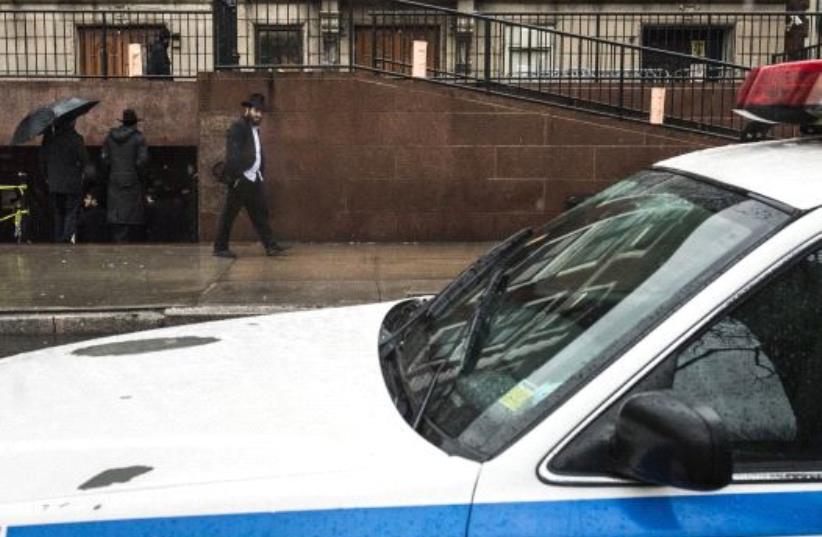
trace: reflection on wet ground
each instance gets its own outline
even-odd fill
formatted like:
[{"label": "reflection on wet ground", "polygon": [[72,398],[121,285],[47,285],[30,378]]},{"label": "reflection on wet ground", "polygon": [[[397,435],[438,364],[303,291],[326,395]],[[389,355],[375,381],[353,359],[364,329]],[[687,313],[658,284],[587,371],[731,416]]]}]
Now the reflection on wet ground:
[{"label": "reflection on wet ground", "polygon": [[0,262],[1,288],[0,309],[8,311],[29,311],[43,308],[56,309],[75,309],[126,308],[193,304],[197,298],[227,267],[211,256],[208,248],[201,245],[150,246],[146,245],[81,245],[67,246],[45,245],[25,245],[20,247],[4,246]]},{"label": "reflection on wet ground", "polygon": [[[404,244],[318,243],[294,244],[286,256],[266,257],[259,244],[240,243],[231,245],[240,257],[234,261],[212,257],[211,244],[50,245],[46,244],[22,245],[0,244],[0,321],[7,320],[5,333],[0,333],[0,357],[103,336],[113,330],[99,325],[93,315],[121,315],[125,320],[117,323],[116,332],[139,330],[139,323],[130,324],[130,312],[141,311],[156,312],[168,309],[191,310],[204,319],[230,310],[236,316],[238,307],[254,314],[257,308],[280,308],[286,310],[348,305],[398,299],[435,293],[491,245],[487,243],[436,243]],[[61,323],[46,316],[79,313],[92,317]],[[26,333],[69,332],[75,335],[19,335],[23,326],[29,326]],[[15,316],[32,316],[46,322],[20,322]]]},{"label": "reflection on wet ground", "polygon": [[254,305],[301,307],[338,306],[404,298],[411,295],[429,294],[437,291],[489,247],[488,243],[377,244],[295,244],[285,256],[266,257],[258,244],[244,243],[231,246],[240,258],[231,260],[212,257],[211,244],[170,245],[148,244],[114,245],[0,245],[0,313],[42,313],[48,311],[101,311],[179,307]]}]

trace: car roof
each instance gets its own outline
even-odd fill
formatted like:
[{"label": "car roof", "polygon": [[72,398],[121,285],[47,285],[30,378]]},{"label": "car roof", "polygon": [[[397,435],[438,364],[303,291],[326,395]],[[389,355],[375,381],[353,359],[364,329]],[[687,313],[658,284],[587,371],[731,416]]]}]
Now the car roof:
[{"label": "car roof", "polygon": [[677,170],[723,183],[742,190],[760,195],[801,210],[808,210],[822,205],[822,138],[816,137],[730,145],[693,152],[659,162],[653,166]]}]

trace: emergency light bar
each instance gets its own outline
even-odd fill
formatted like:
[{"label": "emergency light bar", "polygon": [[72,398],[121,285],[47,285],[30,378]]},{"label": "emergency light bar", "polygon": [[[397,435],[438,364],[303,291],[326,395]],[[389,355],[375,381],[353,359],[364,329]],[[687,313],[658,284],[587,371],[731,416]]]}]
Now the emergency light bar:
[{"label": "emergency light bar", "polygon": [[751,70],[737,95],[737,108],[734,112],[748,119],[764,123],[785,123],[801,125],[810,125],[822,123],[822,60],[809,60],[757,67]]}]

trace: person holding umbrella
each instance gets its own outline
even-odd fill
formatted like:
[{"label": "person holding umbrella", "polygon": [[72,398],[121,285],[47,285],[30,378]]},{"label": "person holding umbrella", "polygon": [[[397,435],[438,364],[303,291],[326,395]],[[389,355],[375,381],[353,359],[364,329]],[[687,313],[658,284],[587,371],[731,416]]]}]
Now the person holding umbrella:
[{"label": "person holding umbrella", "polygon": [[49,187],[49,197],[54,219],[54,241],[71,241],[75,234],[76,219],[79,208],[83,174],[88,163],[88,157],[83,139],[74,128],[76,119],[96,106],[100,101],[77,97],[69,97],[38,108],[30,113],[19,122],[12,136],[11,145],[21,145],[42,134],[43,138],[39,155],[39,168]]},{"label": "person holding umbrella", "polygon": [[38,108],[27,115],[18,124],[12,136],[11,145],[21,145],[49,130],[58,120],[68,121],[84,115],[97,105],[100,101],[76,97],[69,97]]},{"label": "person holding umbrella", "polygon": [[53,128],[45,131],[39,154],[40,171],[47,183],[49,191],[49,199],[53,220],[53,234],[55,242],[73,242],[76,232],[76,224],[81,201],[83,174],[89,160],[83,137],[75,129],[76,119],[72,116],[64,116],[56,120]]},{"label": "person holding umbrella", "polygon": [[101,161],[108,172],[107,219],[111,229],[111,237],[114,242],[128,242],[142,239],[142,231],[146,221],[144,200],[145,196],[141,175],[149,159],[146,140],[142,133],[137,129],[137,124],[140,120],[133,109],[125,109],[122,114],[121,126],[110,131],[104,142],[101,153]]}]

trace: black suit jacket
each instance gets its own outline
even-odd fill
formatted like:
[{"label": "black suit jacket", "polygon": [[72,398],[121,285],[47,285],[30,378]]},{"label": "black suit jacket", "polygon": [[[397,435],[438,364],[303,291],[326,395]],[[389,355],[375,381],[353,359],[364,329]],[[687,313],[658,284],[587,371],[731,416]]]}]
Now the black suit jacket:
[{"label": "black suit jacket", "polygon": [[[254,140],[251,124],[246,119],[242,118],[233,123],[227,132],[226,143],[226,149],[225,172],[226,176],[232,179],[242,178],[245,171],[252,167],[256,159]],[[262,149],[262,139],[261,142],[261,163],[260,172],[263,173],[265,162]]]},{"label": "black suit jacket", "polygon": [[171,75],[171,63],[167,53],[167,49],[160,41],[156,41],[151,46],[148,57],[147,66],[147,75],[160,75],[167,76]]},{"label": "black suit jacket", "polygon": [[83,137],[72,128],[62,128],[53,133],[46,133],[39,154],[41,174],[46,177],[49,187],[49,191],[53,193],[80,193],[84,170],[89,161]]}]

